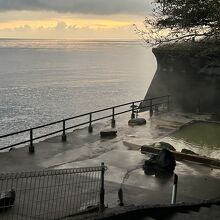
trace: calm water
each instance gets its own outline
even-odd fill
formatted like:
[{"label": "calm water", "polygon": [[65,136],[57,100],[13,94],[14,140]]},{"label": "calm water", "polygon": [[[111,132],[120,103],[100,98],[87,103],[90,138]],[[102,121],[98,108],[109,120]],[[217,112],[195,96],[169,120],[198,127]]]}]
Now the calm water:
[{"label": "calm water", "polygon": [[171,144],[176,147],[176,150],[181,151],[183,147],[184,148],[190,149],[199,154],[202,155],[214,158],[220,158],[220,140],[219,136],[220,132],[220,124],[218,123],[206,122],[197,122],[190,124],[183,127],[169,136],[163,139]]},{"label": "calm water", "polygon": [[97,42],[87,41],[55,40],[9,40],[5,39],[0,41],[0,134],[5,134],[65,118],[71,116],[114,105],[129,101],[143,99],[149,85],[155,72],[156,66],[156,62],[151,50],[146,48],[141,42],[131,42],[101,41]]}]

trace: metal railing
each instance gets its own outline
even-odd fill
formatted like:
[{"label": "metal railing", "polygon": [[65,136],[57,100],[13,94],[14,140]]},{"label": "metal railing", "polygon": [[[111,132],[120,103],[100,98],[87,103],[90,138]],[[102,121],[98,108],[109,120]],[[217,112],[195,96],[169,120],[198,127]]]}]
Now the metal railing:
[{"label": "metal railing", "polygon": [[[111,126],[115,128],[115,116],[117,116],[125,113],[132,112],[131,117],[135,117],[135,112],[143,110],[150,110],[150,115],[152,115],[154,107],[156,111],[159,105],[167,105],[167,109],[169,110],[170,95],[165,96],[157,97],[149,99],[130,102],[118,105],[111,107],[98,110],[68,118],[50,123],[23,130],[0,136],[0,140],[11,137],[15,137],[17,135],[26,133],[28,138],[22,141],[17,142],[3,147],[0,145],[0,150],[8,149],[20,145],[24,145],[29,143],[29,152],[32,153],[34,152],[34,141],[45,138],[49,136],[55,135],[60,133],[62,136],[61,140],[65,142],[67,139],[67,131],[81,126],[88,125],[88,131],[91,132],[93,131],[92,123],[99,121],[104,119],[111,118]],[[52,132],[48,129],[44,134],[38,136],[34,136],[35,131],[41,129],[48,128],[54,125],[60,125],[60,128]],[[85,118],[86,116],[86,120],[79,123],[74,124],[74,122],[71,123],[71,125],[67,126],[67,122],[73,121],[80,118]],[[96,117],[99,113],[103,113],[103,115]],[[108,115],[104,115],[105,112]]]},{"label": "metal railing", "polygon": [[73,169],[49,170],[30,172],[0,174],[0,191],[1,195],[0,202],[0,220],[13,219],[27,220],[36,219],[60,219],[69,216],[79,214],[86,211],[92,207],[95,209],[102,211],[104,208],[104,173],[106,169],[103,162],[102,165],[97,167],[77,168]]}]

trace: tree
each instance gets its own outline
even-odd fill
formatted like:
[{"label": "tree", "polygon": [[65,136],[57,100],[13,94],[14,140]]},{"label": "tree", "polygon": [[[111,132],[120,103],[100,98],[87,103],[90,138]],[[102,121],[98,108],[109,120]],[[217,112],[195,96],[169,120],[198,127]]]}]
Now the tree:
[{"label": "tree", "polygon": [[143,29],[139,28],[135,26],[136,31],[144,40],[148,44],[152,46],[159,45],[165,43],[179,42],[188,41],[201,41],[213,38],[218,38],[220,35],[220,0],[154,0],[153,5],[154,3],[153,15],[145,18],[144,24],[145,28]]}]

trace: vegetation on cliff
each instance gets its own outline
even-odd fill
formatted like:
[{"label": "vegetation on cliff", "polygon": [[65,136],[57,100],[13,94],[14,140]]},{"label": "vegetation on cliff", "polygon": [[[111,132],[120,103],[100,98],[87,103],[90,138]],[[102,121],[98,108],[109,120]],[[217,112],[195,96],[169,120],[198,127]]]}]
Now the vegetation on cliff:
[{"label": "vegetation on cliff", "polygon": [[153,15],[146,18],[144,22],[145,28],[141,29],[136,28],[137,33],[143,38],[145,42],[151,46],[161,45],[165,43],[184,42],[206,41],[211,39],[216,41],[219,40],[220,32],[220,0],[154,0],[153,5],[154,3]]},{"label": "vegetation on cliff", "polygon": [[220,56],[220,40],[205,40],[207,41],[188,42],[190,41],[185,42],[169,43],[159,45],[158,47],[153,49],[153,51],[158,51],[163,52],[163,51],[167,53],[169,50],[169,53],[175,53],[175,51],[179,53],[177,54],[184,54],[191,55],[199,57],[212,57],[214,56],[219,58]]}]

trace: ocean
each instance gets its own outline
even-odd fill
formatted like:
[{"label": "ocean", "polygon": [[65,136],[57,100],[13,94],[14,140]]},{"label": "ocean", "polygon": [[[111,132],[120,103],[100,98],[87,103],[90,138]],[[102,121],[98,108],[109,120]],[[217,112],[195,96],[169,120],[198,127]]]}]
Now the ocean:
[{"label": "ocean", "polygon": [[156,60],[150,48],[145,47],[144,43],[140,41],[85,41],[63,40],[31,40],[9,39],[0,39],[0,46],[0,135],[10,133],[73,116],[102,108],[108,107],[126,102],[143,99],[152,79],[156,69]]}]

